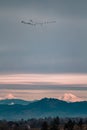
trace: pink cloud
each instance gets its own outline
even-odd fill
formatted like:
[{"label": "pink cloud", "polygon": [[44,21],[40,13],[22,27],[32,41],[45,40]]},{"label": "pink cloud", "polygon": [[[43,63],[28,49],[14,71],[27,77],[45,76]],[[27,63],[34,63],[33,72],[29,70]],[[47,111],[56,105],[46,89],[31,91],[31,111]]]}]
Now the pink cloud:
[{"label": "pink cloud", "polygon": [[0,75],[0,84],[42,84],[40,85],[45,84],[60,85],[71,85],[78,84],[76,85],[80,84],[85,85],[87,84],[87,74],[15,74],[11,75]]}]

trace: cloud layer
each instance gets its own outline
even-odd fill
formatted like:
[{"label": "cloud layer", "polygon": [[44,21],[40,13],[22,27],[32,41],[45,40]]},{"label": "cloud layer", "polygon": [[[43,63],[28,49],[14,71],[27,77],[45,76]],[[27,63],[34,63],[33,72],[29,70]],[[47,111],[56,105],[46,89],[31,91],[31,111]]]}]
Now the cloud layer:
[{"label": "cloud layer", "polygon": [[[87,1],[77,0],[69,1],[71,0],[61,0],[63,1],[57,0],[43,0],[45,1],[39,0],[38,1],[32,0],[15,0],[15,2],[14,2],[10,0],[7,1],[5,0],[1,1],[0,2],[0,55],[0,73],[10,73],[8,72],[15,73],[87,73],[87,49],[86,51],[87,45],[87,35],[86,37],[87,31]],[[36,21],[56,20],[56,24],[51,24],[39,27],[32,27],[21,24],[21,20],[30,21],[28,20],[32,19]]]},{"label": "cloud layer", "polygon": [[24,84],[39,85],[87,85],[87,74],[13,74],[13,75],[11,74],[9,75],[0,75],[0,84],[22,84],[20,85]]}]

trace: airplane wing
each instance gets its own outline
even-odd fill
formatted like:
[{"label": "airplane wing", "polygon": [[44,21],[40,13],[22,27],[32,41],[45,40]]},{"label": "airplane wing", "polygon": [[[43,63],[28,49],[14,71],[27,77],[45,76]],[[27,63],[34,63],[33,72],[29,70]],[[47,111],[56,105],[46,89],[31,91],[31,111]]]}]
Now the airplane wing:
[{"label": "airplane wing", "polygon": [[45,21],[47,22],[43,22],[39,23],[41,22],[36,22],[36,25],[40,24],[39,25],[47,24],[56,23],[56,21]]},{"label": "airplane wing", "polygon": [[46,21],[48,22],[44,22],[44,24],[56,23],[56,21]]}]

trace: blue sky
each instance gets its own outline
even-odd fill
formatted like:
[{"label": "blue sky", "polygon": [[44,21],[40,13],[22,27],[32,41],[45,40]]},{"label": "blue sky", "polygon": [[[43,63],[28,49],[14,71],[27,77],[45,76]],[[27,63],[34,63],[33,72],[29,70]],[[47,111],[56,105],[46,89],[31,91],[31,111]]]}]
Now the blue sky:
[{"label": "blue sky", "polygon": [[[78,73],[79,74],[87,74],[87,1],[85,0],[65,0],[30,0],[14,0],[16,1],[8,0],[0,0],[0,75],[5,74],[24,74],[28,73],[39,74],[68,74],[66,73],[74,74]],[[39,25],[34,27],[29,25],[25,25],[21,23],[21,20],[28,21],[31,19],[37,22],[50,21],[56,20],[56,23],[49,24],[41,26]],[[78,79],[78,83],[79,85],[79,81]]]}]

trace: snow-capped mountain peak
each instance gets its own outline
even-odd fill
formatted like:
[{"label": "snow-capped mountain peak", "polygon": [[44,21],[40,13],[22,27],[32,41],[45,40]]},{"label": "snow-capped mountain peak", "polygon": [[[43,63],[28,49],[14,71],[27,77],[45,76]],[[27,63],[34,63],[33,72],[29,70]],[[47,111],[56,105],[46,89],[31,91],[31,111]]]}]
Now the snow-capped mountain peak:
[{"label": "snow-capped mountain peak", "polygon": [[16,98],[13,94],[9,93],[5,98],[6,99],[16,99]]},{"label": "snow-capped mountain peak", "polygon": [[78,102],[83,101],[83,99],[74,95],[70,93],[65,93],[64,95],[58,98],[58,99],[63,100],[69,102]]}]

